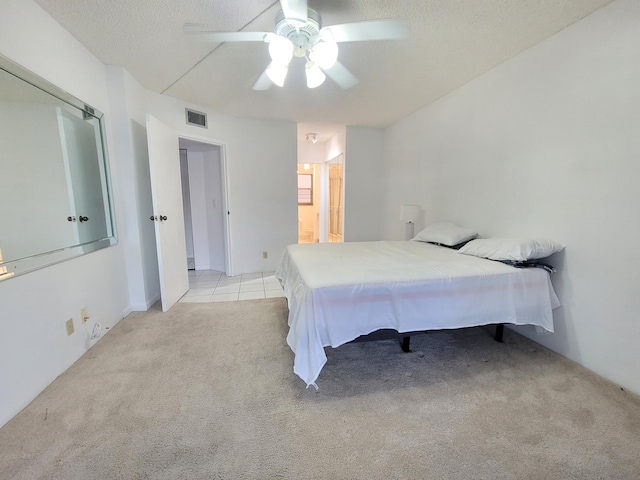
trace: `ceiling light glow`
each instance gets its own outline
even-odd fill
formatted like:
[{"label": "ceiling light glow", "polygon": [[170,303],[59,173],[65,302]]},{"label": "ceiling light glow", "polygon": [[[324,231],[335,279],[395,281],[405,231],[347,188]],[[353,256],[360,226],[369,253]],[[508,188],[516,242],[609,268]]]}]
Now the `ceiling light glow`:
[{"label": "ceiling light glow", "polygon": [[288,65],[284,65],[273,62],[266,68],[266,73],[270,80],[276,85],[280,87],[283,87],[285,79],[287,75],[288,71]]},{"label": "ceiling light glow", "polygon": [[320,40],[312,48],[309,53],[309,59],[315,63],[320,67],[324,69],[328,69],[334,66],[337,60],[338,54],[338,46],[334,39],[333,35],[330,30],[323,29]]},{"label": "ceiling light glow", "polygon": [[338,54],[338,45],[334,42],[332,43],[320,41],[313,48],[309,56],[310,60],[312,61],[322,68],[328,69],[334,66],[337,60]]},{"label": "ceiling light glow", "polygon": [[273,62],[283,65],[288,65],[292,59],[294,48],[294,44],[287,38],[280,35],[272,35],[269,41],[269,53]]},{"label": "ceiling light glow", "polygon": [[305,70],[308,88],[315,88],[321,85],[325,80],[326,76],[317,65],[313,61],[307,62]]}]

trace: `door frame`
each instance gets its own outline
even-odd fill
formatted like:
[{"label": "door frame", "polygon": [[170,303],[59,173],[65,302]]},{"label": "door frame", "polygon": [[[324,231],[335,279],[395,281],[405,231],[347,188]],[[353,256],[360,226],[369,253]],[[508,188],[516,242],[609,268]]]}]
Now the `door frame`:
[{"label": "door frame", "polygon": [[[221,179],[223,210],[227,212],[223,217],[223,233],[225,252],[225,274],[228,276],[234,276],[234,271],[231,252],[231,229],[230,208],[228,181],[228,172],[226,148],[225,144],[208,138],[195,135],[188,135],[176,131],[179,140],[182,139],[220,148],[220,155]],[[186,255],[186,251],[183,253]]]}]

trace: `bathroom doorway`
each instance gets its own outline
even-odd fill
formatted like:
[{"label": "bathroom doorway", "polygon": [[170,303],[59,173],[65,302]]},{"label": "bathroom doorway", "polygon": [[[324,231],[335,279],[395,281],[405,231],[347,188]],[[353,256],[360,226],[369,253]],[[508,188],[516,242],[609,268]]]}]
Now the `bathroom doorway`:
[{"label": "bathroom doorway", "polygon": [[298,243],[318,243],[320,238],[321,174],[321,164],[298,164],[297,172],[298,176]]},{"label": "bathroom doorway", "polygon": [[344,221],[343,217],[344,199],[344,154],[340,155],[322,164],[305,163],[297,164],[298,184],[298,243],[343,242],[343,235]]}]

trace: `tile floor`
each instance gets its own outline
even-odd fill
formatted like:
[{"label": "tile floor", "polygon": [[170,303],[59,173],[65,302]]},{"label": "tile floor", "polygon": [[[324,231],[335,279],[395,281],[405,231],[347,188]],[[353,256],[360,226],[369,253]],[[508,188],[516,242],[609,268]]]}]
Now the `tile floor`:
[{"label": "tile floor", "polygon": [[279,297],[283,297],[284,293],[279,282],[275,277],[273,272],[246,274],[230,277],[221,272],[210,270],[189,270],[189,277],[190,288],[186,295],[182,297],[181,302],[208,302],[233,301]]}]

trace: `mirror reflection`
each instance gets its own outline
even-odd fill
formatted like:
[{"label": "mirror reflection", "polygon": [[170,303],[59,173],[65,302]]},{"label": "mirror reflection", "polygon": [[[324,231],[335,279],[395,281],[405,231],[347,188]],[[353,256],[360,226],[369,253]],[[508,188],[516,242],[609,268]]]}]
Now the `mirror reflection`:
[{"label": "mirror reflection", "polygon": [[103,133],[102,114],[7,60],[0,57],[0,280],[107,246],[115,242],[109,194]]}]

